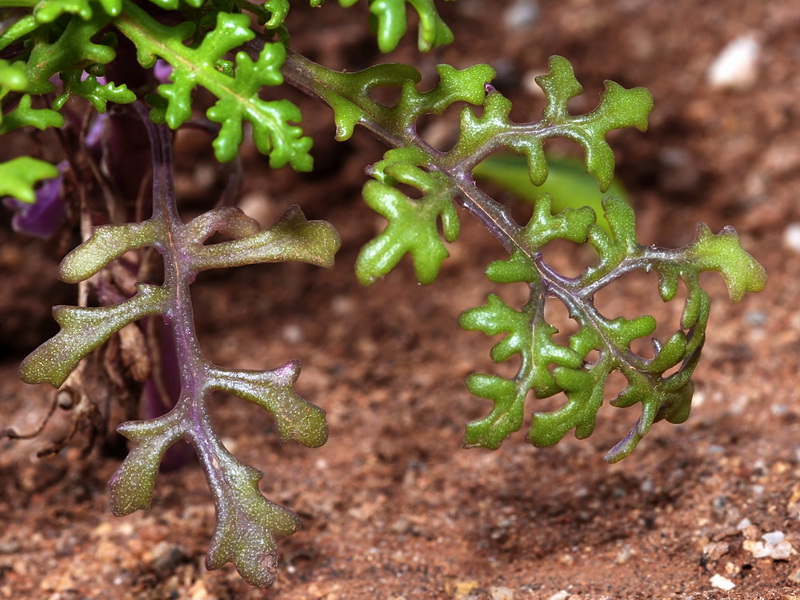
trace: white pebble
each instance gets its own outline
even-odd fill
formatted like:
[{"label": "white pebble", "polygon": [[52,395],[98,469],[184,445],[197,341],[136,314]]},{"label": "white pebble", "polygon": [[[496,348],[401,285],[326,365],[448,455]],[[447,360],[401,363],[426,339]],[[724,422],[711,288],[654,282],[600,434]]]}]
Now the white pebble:
[{"label": "white pebble", "polygon": [[706,76],[708,82],[712,87],[720,89],[746,89],[752,87],[757,78],[757,70],[761,48],[760,43],[752,35],[745,35],[737,38],[728,43],[709,67]]},{"label": "white pebble", "polygon": [[763,535],[762,538],[769,545],[776,545],[783,541],[785,537],[784,533],[781,531],[773,531]]},{"label": "white pebble", "polygon": [[800,252],[800,223],[794,222],[787,226],[784,232],[783,240],[786,247],[796,252]]},{"label": "white pebble", "polygon": [[505,10],[503,17],[504,27],[509,31],[521,30],[531,26],[536,22],[539,14],[539,6],[535,1],[529,0],[518,0]]},{"label": "white pebble", "polygon": [[770,558],[775,561],[788,560],[796,552],[790,542],[787,541],[783,532],[779,531],[774,531],[761,536],[764,541],[746,542],[743,545],[744,549],[751,552],[754,558]]},{"label": "white pebble", "polygon": [[303,331],[301,327],[295,324],[288,324],[284,326],[282,333],[284,340],[289,343],[299,343],[304,340],[304,336]]},{"label": "white pebble", "polygon": [[734,589],[736,586],[732,581],[725,577],[716,573],[711,579],[711,583],[712,587],[720,589],[727,591]]},{"label": "white pebble", "polygon": [[514,600],[514,594],[513,590],[507,587],[501,586],[495,586],[497,587],[492,587],[490,591],[492,600]]},{"label": "white pebble", "polygon": [[702,391],[695,391],[692,400],[693,407],[697,408],[705,402],[707,398],[706,393]]},{"label": "white pebble", "polygon": [[569,597],[569,593],[565,590],[562,590],[552,595],[547,599],[549,600],[565,600]]}]

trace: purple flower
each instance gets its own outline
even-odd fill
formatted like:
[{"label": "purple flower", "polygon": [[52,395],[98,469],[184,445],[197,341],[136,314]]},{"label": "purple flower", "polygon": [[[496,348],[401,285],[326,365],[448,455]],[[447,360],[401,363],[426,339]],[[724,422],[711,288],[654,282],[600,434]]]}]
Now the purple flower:
[{"label": "purple flower", "polygon": [[167,62],[161,59],[157,59],[153,72],[157,81],[160,83],[168,83],[171,75],[173,71],[173,67]]},{"label": "purple flower", "polygon": [[57,167],[60,174],[55,178],[46,180],[36,193],[36,201],[32,204],[25,203],[13,198],[4,198],[4,204],[15,212],[12,222],[12,226],[15,231],[39,237],[48,238],[60,227],[66,216],[66,209],[62,192],[63,174],[69,167],[67,161],[62,161]]}]

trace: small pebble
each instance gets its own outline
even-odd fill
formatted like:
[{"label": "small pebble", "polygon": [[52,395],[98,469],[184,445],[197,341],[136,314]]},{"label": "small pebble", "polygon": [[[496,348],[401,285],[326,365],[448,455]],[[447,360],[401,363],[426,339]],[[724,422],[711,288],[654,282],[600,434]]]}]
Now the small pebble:
[{"label": "small pebble", "polygon": [[172,571],[180,564],[186,560],[186,556],[180,547],[164,542],[160,542],[152,551],[152,566],[157,571]]},{"label": "small pebble", "polygon": [[732,581],[721,575],[715,574],[711,579],[711,583],[712,587],[724,590],[729,591],[735,588],[736,586]]},{"label": "small pebble", "polygon": [[736,564],[728,560],[725,565],[725,570],[726,574],[731,575],[736,575],[741,572],[741,568]]},{"label": "small pebble", "polygon": [[786,541],[784,533],[780,531],[775,531],[762,535],[762,541],[746,540],[743,544],[743,548],[751,553],[754,558],[770,558],[775,561],[788,560],[796,552],[790,542]]},{"label": "small pebble", "polygon": [[455,600],[463,600],[472,595],[474,591],[478,589],[480,586],[478,582],[473,580],[464,580],[462,581],[457,581],[445,587],[445,590],[448,595]]},{"label": "small pebble", "polygon": [[791,250],[800,253],[800,223],[794,222],[787,226],[784,232],[783,241],[785,246]]},{"label": "small pebble", "polygon": [[569,593],[565,590],[562,590],[558,592],[549,597],[548,600],[565,600],[569,597]]},{"label": "small pebble", "polygon": [[722,89],[736,89],[741,90],[751,88],[757,79],[757,70],[761,48],[760,44],[753,36],[745,35],[732,40],[720,53],[708,69],[706,76],[708,82],[713,88]]},{"label": "small pebble", "polygon": [[763,326],[767,323],[768,317],[767,313],[764,311],[756,310],[746,311],[744,318],[748,324],[759,327]]},{"label": "small pebble", "polygon": [[508,31],[522,30],[531,26],[536,22],[539,14],[539,6],[534,0],[517,0],[506,9],[503,15],[504,28]]},{"label": "small pebble", "polygon": [[716,562],[723,556],[729,552],[730,548],[729,544],[725,542],[711,542],[703,548],[703,555],[708,562]]},{"label": "small pebble", "polygon": [[490,589],[491,597],[492,600],[514,600],[514,594],[513,590],[507,587],[495,586]]},{"label": "small pebble", "polygon": [[774,404],[770,406],[770,412],[775,416],[779,417],[785,415],[789,413],[789,407],[784,404]]},{"label": "small pebble", "polygon": [[614,559],[614,563],[619,565],[627,563],[632,557],[634,553],[632,548],[629,544],[625,544],[619,551]]},{"label": "small pebble", "polygon": [[295,324],[288,324],[284,326],[282,333],[284,340],[291,344],[301,343],[304,339],[304,335],[303,331],[301,327]]},{"label": "small pebble", "polygon": [[785,538],[784,532],[779,531],[775,531],[764,534],[762,537],[768,545],[776,545],[782,542]]}]

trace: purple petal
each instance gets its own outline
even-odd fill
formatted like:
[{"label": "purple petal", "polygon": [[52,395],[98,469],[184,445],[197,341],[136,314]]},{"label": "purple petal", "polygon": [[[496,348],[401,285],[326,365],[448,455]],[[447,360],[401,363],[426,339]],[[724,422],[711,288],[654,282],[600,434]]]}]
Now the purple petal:
[{"label": "purple petal", "polygon": [[[12,226],[14,231],[44,238],[49,238],[60,227],[66,216],[66,209],[62,192],[63,175],[46,180],[36,193],[36,201],[32,204],[23,203],[13,198],[4,198],[4,204],[16,213],[12,219]],[[59,172],[63,174],[68,167],[67,161],[63,161],[58,166]]]}]

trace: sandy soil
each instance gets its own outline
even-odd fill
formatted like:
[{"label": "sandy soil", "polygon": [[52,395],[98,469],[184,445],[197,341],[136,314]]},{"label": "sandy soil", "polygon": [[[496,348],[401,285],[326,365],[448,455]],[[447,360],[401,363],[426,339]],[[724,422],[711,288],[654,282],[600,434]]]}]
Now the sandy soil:
[{"label": "sandy soil", "polygon": [[[489,21],[485,2],[464,0],[442,6],[460,42],[421,60],[427,74],[437,62],[491,62],[501,73],[498,86],[515,100],[519,118],[534,116],[542,103],[527,83],[554,53],[569,57],[588,93],[575,109],[590,109],[605,79],[651,88],[657,102],[649,133],[623,132],[613,142],[642,227],[639,241],[674,246],[690,241],[697,221],[737,227],[744,245],[769,269],[767,290],[732,307],[718,278],[707,281],[714,301],[693,415],[685,425],[658,424],[630,458],[616,465],[603,464],[602,456],[634,423],[636,410],[604,409],[595,434],[586,441],[569,438],[551,449],[534,449],[515,434],[496,452],[460,449],[463,424],[488,412],[490,403],[471,397],[462,383],[468,372],[494,369],[487,356],[491,340],[457,328],[460,311],[482,302],[491,287],[481,273],[489,260],[502,255],[493,240],[464,214],[464,232],[436,284],[421,288],[406,265],[368,290],[358,286],[351,268],[359,246],[383,225],[358,199],[363,165],[380,157],[381,148],[363,133],[344,146],[333,143],[327,113],[302,100],[308,131],[317,137],[317,175],[265,172],[260,158],[247,156],[244,200],[270,220],[296,202],[313,218],[326,218],[339,228],[345,241],[335,269],[326,272],[300,265],[259,266],[200,278],[194,291],[203,349],[220,365],[269,369],[295,357],[303,361],[299,391],[328,412],[331,440],[319,450],[279,444],[269,417],[241,401],[219,397],[213,415],[231,452],[265,472],[263,491],[300,514],[304,529],[281,543],[281,577],[267,592],[247,587],[231,567],[207,573],[202,563],[214,522],[213,503],[197,464],[160,476],[151,510],[124,518],[110,516],[105,485],[121,458],[99,449],[81,459],[82,436],[55,457],[37,460],[35,453],[63,433],[71,415],[61,411],[39,439],[0,445],[0,598],[129,599],[444,600],[800,598],[800,384],[800,250],[789,234],[800,218],[795,196],[800,182],[800,4],[793,2],[598,0],[540,0],[533,22]],[[0,249],[3,360],[0,372],[1,422],[29,431],[47,409],[51,391],[18,383],[15,367],[26,350],[48,336],[47,305],[73,301],[71,289],[50,284],[63,244],[12,239],[4,216]],[[296,45],[330,66],[374,59],[374,44],[332,4],[319,14],[327,26],[295,38]],[[727,44],[739,36],[753,36],[762,50],[754,78],[739,89],[722,89],[707,82],[707,69]],[[188,211],[200,207],[213,166],[202,157],[182,165],[180,190]],[[625,282],[611,302],[622,314],[656,310],[653,280]],[[518,3],[492,0],[491,14],[506,17]],[[410,60],[413,46],[399,48],[396,59]]]}]

